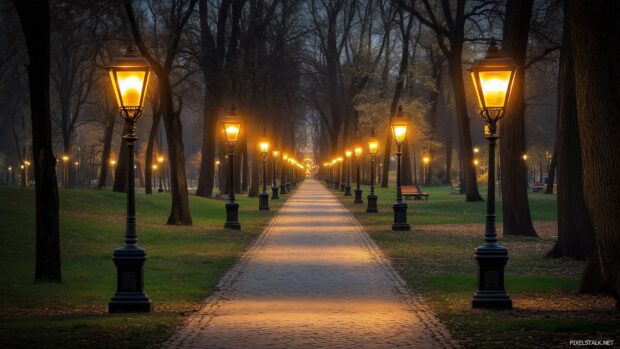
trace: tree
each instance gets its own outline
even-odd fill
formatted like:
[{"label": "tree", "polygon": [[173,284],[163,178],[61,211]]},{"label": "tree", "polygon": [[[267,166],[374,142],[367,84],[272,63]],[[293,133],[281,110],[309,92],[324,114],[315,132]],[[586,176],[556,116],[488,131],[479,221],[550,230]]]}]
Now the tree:
[{"label": "tree", "polygon": [[186,225],[192,225],[192,220],[189,205],[189,200],[185,167],[185,158],[182,137],[182,127],[180,117],[180,110],[175,110],[172,91],[173,85],[170,79],[174,61],[179,49],[183,29],[190,17],[198,0],[182,1],[175,2],[170,8],[168,15],[170,33],[166,48],[164,61],[160,62],[147,47],[144,41],[130,0],[125,0],[125,7],[134,39],[142,55],[147,59],[159,81],[160,106],[165,126],[169,154],[168,158],[171,170],[171,187],[172,205],[167,224]]},{"label": "tree", "polygon": [[501,123],[500,130],[501,136],[500,155],[502,190],[503,234],[511,235],[537,236],[533,226],[529,208],[527,189],[526,169],[522,156],[525,152],[525,107],[524,96],[525,74],[525,64],[533,0],[508,0],[506,4],[505,20],[501,52],[504,56],[513,58],[517,67],[510,99],[506,108],[506,114]]},{"label": "tree", "polygon": [[591,290],[595,284],[607,286],[599,290],[613,295],[617,299],[616,308],[620,311],[620,302],[618,298],[620,290],[620,204],[620,175],[620,145],[618,115],[620,115],[620,80],[616,77],[620,76],[620,32],[618,25],[620,18],[620,3],[612,0],[589,2],[570,0],[568,13],[576,97],[582,160],[583,189],[587,210],[591,219],[596,243],[596,256],[590,259],[587,270],[582,281],[582,290]]},{"label": "tree", "polygon": [[591,222],[587,212],[582,183],[582,165],[581,146],[575,94],[575,81],[571,53],[570,26],[568,22],[568,2],[565,1],[564,11],[565,13],[562,44],[558,77],[558,122],[556,142],[558,167],[558,186],[562,189],[557,192],[558,226],[558,237],[555,245],[548,255],[555,258],[564,257],[583,259],[592,256],[594,249],[594,239]]},{"label": "tree", "polygon": [[35,281],[42,281],[61,282],[60,244],[59,227],[59,208],[57,182],[55,169],[56,159],[53,153],[52,142],[52,131],[50,105],[50,26],[49,3],[44,0],[31,3],[16,0],[15,4],[23,30],[29,57],[28,70],[32,133],[32,144],[36,187],[35,191],[36,199],[36,246]]},{"label": "tree", "polygon": [[442,14],[443,19],[437,16],[437,10],[433,8],[428,0],[421,0],[425,12],[420,11],[413,0],[394,0],[400,7],[415,15],[418,20],[433,31],[436,36],[438,45],[445,56],[448,64],[448,69],[453,90],[456,110],[460,149],[462,166],[461,166],[467,202],[482,200],[478,188],[475,170],[473,163],[473,153],[471,135],[469,127],[470,120],[468,115],[462,65],[462,52],[465,39],[465,21],[492,4],[481,3],[466,14],[465,7],[466,0],[457,0],[453,9],[450,1],[441,1],[439,10]]}]

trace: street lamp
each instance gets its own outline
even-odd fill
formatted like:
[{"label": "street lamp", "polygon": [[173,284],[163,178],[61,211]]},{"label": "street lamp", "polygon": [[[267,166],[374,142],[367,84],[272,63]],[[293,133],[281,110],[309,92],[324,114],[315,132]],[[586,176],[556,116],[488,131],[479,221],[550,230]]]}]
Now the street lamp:
[{"label": "street lamp", "polygon": [[63,187],[66,189],[68,186],[68,163],[69,159],[70,159],[68,155],[65,154],[61,156],[63,163]]},{"label": "street lamp", "polygon": [[430,181],[428,177],[429,168],[430,160],[431,160],[429,156],[425,156],[423,158],[424,170],[424,174],[423,183],[427,186]]},{"label": "street lamp", "polygon": [[238,212],[239,204],[235,201],[234,184],[234,148],[238,141],[241,128],[241,119],[238,115],[234,103],[230,108],[229,113],[223,118],[221,122],[229,149],[228,157],[229,163],[229,178],[228,182],[229,196],[229,200],[225,205],[227,217],[224,227],[239,230],[241,226],[238,220]]},{"label": "street lamp", "polygon": [[338,178],[339,188],[337,187],[341,192],[344,192],[345,188],[344,180],[343,175],[344,174],[343,169],[343,157],[339,157],[336,159],[339,165],[338,168],[339,173],[338,174]]},{"label": "street lamp", "polygon": [[152,172],[155,174],[153,175],[160,176],[157,170],[158,170],[158,166],[157,164],[153,164],[152,167]]},{"label": "street lamp", "polygon": [[146,60],[142,57],[130,46],[126,51],[124,55],[113,60],[108,70],[121,116],[126,121],[127,131],[122,137],[126,141],[128,152],[127,183],[127,206],[126,219],[125,246],[115,249],[113,259],[117,269],[117,292],[109,301],[109,313],[128,312],[151,312],[151,302],[144,292],[143,267],[146,257],[145,250],[137,246],[136,215],[135,208],[134,165],[134,144],[137,139],[136,122],[141,116],[150,74],[150,67]]},{"label": "street lamp", "polygon": [[276,174],[277,162],[279,155],[279,150],[273,150],[272,153],[273,162],[272,191],[272,195],[271,199],[274,200],[279,199],[279,197],[278,193],[279,189],[277,185]]},{"label": "street lamp", "polygon": [[261,153],[262,157],[263,171],[262,177],[263,182],[262,191],[259,195],[259,210],[269,210],[269,203],[268,205],[269,196],[266,190],[266,163],[270,144],[265,138],[259,142],[259,149]]},{"label": "street lamp", "polygon": [[478,288],[472,300],[472,308],[512,308],[512,300],[505,290],[504,283],[504,269],[508,259],[508,250],[498,243],[495,224],[495,152],[496,142],[499,137],[497,133],[498,122],[504,115],[507,102],[509,98],[515,75],[516,65],[512,59],[501,57],[495,41],[491,41],[485,58],[474,63],[471,69],[471,74],[479,104],[481,117],[486,121],[485,135],[489,143],[487,211],[485,229],[485,243],[475,250],[474,256],[478,263]]},{"label": "street lamp", "polygon": [[375,176],[375,167],[376,155],[378,151],[379,145],[379,138],[373,136],[369,138],[367,142],[369,151],[371,155],[371,166],[370,189],[370,193],[367,197],[368,203],[366,212],[373,213],[378,212],[377,201],[377,197],[374,192]]},{"label": "street lamp", "polygon": [[287,172],[288,154],[286,153],[282,153],[282,158],[280,162],[281,166],[281,174],[280,189],[280,193],[282,194],[286,194],[287,192],[286,180]]},{"label": "street lamp", "polygon": [[344,196],[351,196],[350,176],[351,172],[350,169],[351,165],[352,151],[350,150],[345,150],[345,155],[347,160],[346,165],[346,184],[345,189]]},{"label": "street lamp", "polygon": [[355,146],[354,150],[356,162],[356,182],[355,197],[354,204],[363,204],[362,195],[362,190],[360,186],[360,163],[362,152],[362,147],[360,146]]},{"label": "street lamp", "polygon": [[[161,170],[160,172],[158,172],[159,185],[158,192],[160,193],[164,191],[162,183],[162,179],[163,175]],[[165,174],[165,169],[163,166],[164,161],[165,161],[164,157],[160,155],[160,156],[157,157],[157,161],[161,169]]]},{"label": "street lamp", "polygon": [[408,127],[408,123],[402,114],[402,108],[400,105],[399,108],[398,113],[395,118],[391,121],[390,125],[395,142],[397,146],[397,150],[396,154],[397,158],[397,173],[396,184],[397,188],[396,195],[396,201],[393,206],[394,216],[394,221],[392,227],[392,231],[410,231],[411,227],[407,222],[407,213],[406,213],[408,206],[403,200],[401,186],[401,158],[402,154],[401,147],[406,138]]}]

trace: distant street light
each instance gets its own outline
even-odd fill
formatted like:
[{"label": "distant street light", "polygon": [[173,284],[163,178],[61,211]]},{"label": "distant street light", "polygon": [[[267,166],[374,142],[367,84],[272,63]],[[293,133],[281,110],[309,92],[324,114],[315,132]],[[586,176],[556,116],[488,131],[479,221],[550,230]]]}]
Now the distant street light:
[{"label": "distant street light", "polygon": [[338,177],[339,189],[342,193],[343,192],[345,191],[345,187],[343,175],[344,175],[343,166],[343,157],[339,157],[336,159],[339,165],[339,173]]},{"label": "distant street light", "polygon": [[262,191],[259,195],[259,210],[269,210],[269,203],[268,205],[269,196],[266,190],[266,168],[267,164],[266,163],[270,144],[265,138],[259,142],[259,149],[262,156]]},{"label": "distant street light", "polygon": [[424,170],[424,174],[423,183],[427,186],[430,181],[430,179],[428,177],[429,169],[429,165],[431,160],[429,156],[424,156],[423,158]]},{"label": "distant street light", "polygon": [[65,189],[68,188],[68,163],[69,159],[70,159],[68,155],[65,154],[61,156],[63,163],[63,186]]},{"label": "distant street light", "polygon": [[371,155],[371,166],[370,189],[370,193],[367,197],[368,203],[366,212],[373,213],[378,212],[377,201],[377,197],[374,192],[375,176],[375,167],[376,155],[378,151],[379,143],[379,139],[373,136],[367,140],[369,152]]},{"label": "distant street light", "polygon": [[355,197],[354,204],[363,204],[362,195],[362,190],[360,186],[360,162],[362,154],[362,147],[357,145],[354,149],[356,165],[356,182]]},{"label": "distant street light", "polygon": [[273,166],[272,177],[272,195],[271,199],[274,200],[279,199],[279,192],[278,194],[279,189],[277,185],[276,173],[277,167],[277,163],[279,155],[279,150],[272,150],[272,157],[273,161],[272,162]]},{"label": "distant street light", "polygon": [[165,169],[163,166],[165,159],[164,157],[160,155],[160,156],[157,157],[157,161],[161,169],[159,173],[158,171],[159,186],[158,191],[160,193],[164,191],[162,183],[162,178],[164,173],[165,174],[166,173]]},{"label": "distant street light", "polygon": [[282,155],[282,158],[280,162],[281,166],[281,174],[280,189],[280,193],[282,194],[286,194],[287,192],[287,188],[286,184],[287,178],[287,173],[288,155],[285,151]]},{"label": "distant street light", "polygon": [[145,250],[137,246],[136,218],[135,205],[134,162],[134,145],[137,138],[136,121],[141,117],[150,75],[150,67],[144,58],[138,55],[136,51],[130,46],[123,56],[114,59],[108,70],[120,113],[126,124],[127,132],[122,136],[126,142],[128,151],[127,168],[127,210],[125,240],[125,246],[118,248],[114,251],[113,260],[117,269],[117,291],[110,301],[108,309],[110,313],[129,312],[151,312],[151,301],[144,292],[143,267],[146,257]]},{"label": "distant street light", "polygon": [[225,228],[237,229],[237,230],[241,228],[238,218],[238,214],[239,204],[235,201],[234,182],[234,158],[235,154],[234,149],[238,141],[241,128],[241,119],[238,115],[235,105],[231,105],[228,115],[225,116],[221,122],[226,138],[226,142],[229,147],[228,159],[229,163],[229,177],[228,184],[229,200],[225,205],[226,209],[227,219],[225,224]]},{"label": "distant street light", "polygon": [[508,250],[498,243],[495,224],[495,152],[496,142],[499,137],[497,133],[498,122],[504,115],[515,76],[516,66],[512,59],[501,57],[495,41],[491,41],[485,58],[474,63],[471,69],[471,74],[479,104],[481,117],[486,121],[485,134],[489,143],[488,184],[487,210],[485,230],[485,244],[478,247],[475,251],[474,256],[478,263],[478,288],[472,300],[472,308],[512,308],[512,302],[504,287],[504,269],[508,259]]},{"label": "distant street light", "polygon": [[344,196],[352,196],[350,182],[351,168],[350,170],[351,165],[352,151],[350,150],[345,150],[345,154],[347,162],[346,163],[346,182]]},{"label": "distant street light", "polygon": [[401,147],[406,138],[408,127],[408,123],[402,114],[402,107],[399,106],[399,109],[397,114],[390,124],[391,129],[397,146],[397,150],[396,154],[397,158],[396,201],[393,206],[394,216],[394,221],[392,227],[392,231],[410,231],[411,227],[407,222],[407,204],[403,201],[401,185],[401,158],[402,154]]}]

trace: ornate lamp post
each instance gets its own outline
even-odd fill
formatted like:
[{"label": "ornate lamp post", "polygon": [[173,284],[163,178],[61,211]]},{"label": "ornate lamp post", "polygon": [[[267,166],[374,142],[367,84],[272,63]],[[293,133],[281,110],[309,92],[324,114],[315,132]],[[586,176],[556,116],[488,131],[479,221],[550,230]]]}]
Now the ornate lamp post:
[{"label": "ornate lamp post", "polygon": [[286,184],[287,176],[286,178],[287,172],[288,154],[283,152],[281,162],[281,174],[280,189],[280,193],[282,194],[286,194],[287,192],[287,188]]},{"label": "ornate lamp post", "polygon": [[162,171],[161,170],[158,174],[159,183],[158,192],[160,193],[164,191],[163,189],[162,182],[162,172],[166,173],[165,172],[165,168],[163,166],[164,160],[165,160],[163,156],[159,155],[161,156],[158,156],[157,161]]},{"label": "ornate lamp post", "polygon": [[229,147],[228,159],[229,161],[229,176],[228,185],[229,197],[227,202],[225,205],[227,215],[227,219],[224,227],[239,230],[241,226],[238,219],[238,214],[239,204],[235,201],[234,184],[234,158],[235,154],[234,149],[238,141],[241,128],[241,119],[238,115],[234,103],[230,108],[229,113],[223,118],[221,122],[226,138],[226,142]]},{"label": "ornate lamp post", "polygon": [[350,180],[351,171],[350,170],[351,165],[352,151],[350,150],[345,150],[346,162],[346,182],[344,196],[350,196],[352,195],[351,191]]},{"label": "ornate lamp post", "polygon": [[63,163],[63,186],[65,189],[68,188],[68,162],[70,158],[69,157],[67,154],[65,154],[61,156]]},{"label": "ornate lamp post", "polygon": [[112,175],[112,182],[114,182],[115,174],[116,160],[113,158],[112,157],[109,161],[110,167],[111,168],[110,171]]},{"label": "ornate lamp post", "polygon": [[343,167],[343,160],[345,160],[341,157],[339,157],[338,156],[337,161],[339,165],[339,172],[338,176],[339,190],[344,193],[345,187],[343,175],[344,174]]},{"label": "ornate lamp post", "polygon": [[430,180],[428,177],[428,171],[430,162],[430,158],[429,156],[425,156],[423,157],[424,169],[424,174],[423,183],[427,186]]},{"label": "ornate lamp post", "polygon": [[265,138],[259,142],[259,149],[261,153],[262,157],[262,163],[263,167],[262,179],[263,180],[262,187],[262,191],[259,195],[259,210],[269,210],[269,203],[268,205],[269,196],[266,190],[266,182],[267,184],[266,177],[266,163],[270,144]]},{"label": "ornate lamp post", "polygon": [[277,161],[279,156],[279,152],[278,150],[274,150],[272,151],[273,163],[273,168],[272,189],[272,195],[271,199],[274,200],[279,199],[278,191],[279,191],[276,180],[276,171]]},{"label": "ornate lamp post", "polygon": [[125,240],[125,246],[118,248],[114,250],[113,259],[117,269],[117,291],[110,301],[108,307],[110,313],[127,312],[151,312],[151,301],[144,292],[143,267],[146,257],[145,250],[137,246],[136,216],[135,209],[134,164],[134,144],[137,139],[136,126],[136,121],[141,117],[150,75],[150,68],[147,62],[130,46],[123,56],[116,58],[108,69],[120,113],[127,126],[127,133],[122,136],[126,142],[128,151],[127,179],[127,210]]},{"label": "ornate lamp post", "polygon": [[158,166],[157,164],[153,164],[152,167],[152,171],[154,175],[160,176],[160,174],[158,172]]},{"label": "ornate lamp post", "polygon": [[378,212],[377,201],[377,197],[374,192],[375,178],[375,169],[376,155],[378,151],[379,143],[379,139],[373,136],[367,140],[369,152],[371,155],[371,166],[370,189],[370,194],[367,196],[368,204],[366,212],[373,213]]},{"label": "ornate lamp post", "polygon": [[407,204],[403,201],[401,187],[401,158],[402,154],[401,147],[406,138],[408,127],[408,123],[402,115],[402,107],[399,106],[399,110],[397,115],[390,124],[391,129],[397,146],[397,150],[396,154],[397,158],[397,173],[396,184],[397,188],[396,197],[396,202],[393,206],[394,216],[394,221],[392,227],[392,231],[410,231],[411,227],[407,222]]},{"label": "ornate lamp post", "polygon": [[363,204],[362,195],[362,190],[360,186],[360,163],[362,152],[362,147],[360,146],[355,146],[354,150],[356,163],[356,182],[355,197],[354,204]]},{"label": "ornate lamp post", "polygon": [[486,121],[485,134],[489,143],[488,170],[488,192],[485,231],[485,243],[475,250],[474,256],[478,263],[478,288],[472,300],[472,308],[512,308],[512,302],[504,287],[504,269],[508,259],[508,250],[498,243],[495,224],[495,152],[498,121],[503,117],[514,79],[516,65],[512,59],[500,57],[499,52],[494,41],[491,41],[485,58],[474,63],[471,69],[471,74],[478,99],[481,117]]}]

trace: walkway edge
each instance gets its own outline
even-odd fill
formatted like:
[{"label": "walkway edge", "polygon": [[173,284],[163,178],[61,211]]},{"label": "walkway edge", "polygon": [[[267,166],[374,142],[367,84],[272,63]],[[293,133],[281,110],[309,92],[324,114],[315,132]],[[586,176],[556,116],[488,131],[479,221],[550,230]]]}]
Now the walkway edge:
[{"label": "walkway edge", "polygon": [[201,329],[208,326],[216,311],[227,298],[226,296],[231,292],[236,281],[243,272],[244,267],[253,256],[266,239],[269,233],[289,207],[289,196],[286,201],[280,208],[275,216],[271,219],[266,227],[256,239],[241,256],[234,266],[230,268],[218,282],[215,292],[204,300],[200,305],[200,309],[191,314],[176,327],[171,337],[162,344],[162,348],[174,348],[184,346],[194,342]]},{"label": "walkway edge", "polygon": [[[405,301],[412,311],[420,320],[438,342],[446,348],[460,348],[458,342],[453,339],[451,333],[443,323],[426,304],[422,296],[413,292],[395,269],[390,261],[379,247],[369,235],[364,228],[355,217],[352,211],[347,208],[337,197],[337,201],[347,213],[346,216],[359,234],[365,246],[375,261],[387,274],[397,288],[397,292],[403,297]],[[322,185],[335,197],[333,192],[321,182]]]}]

